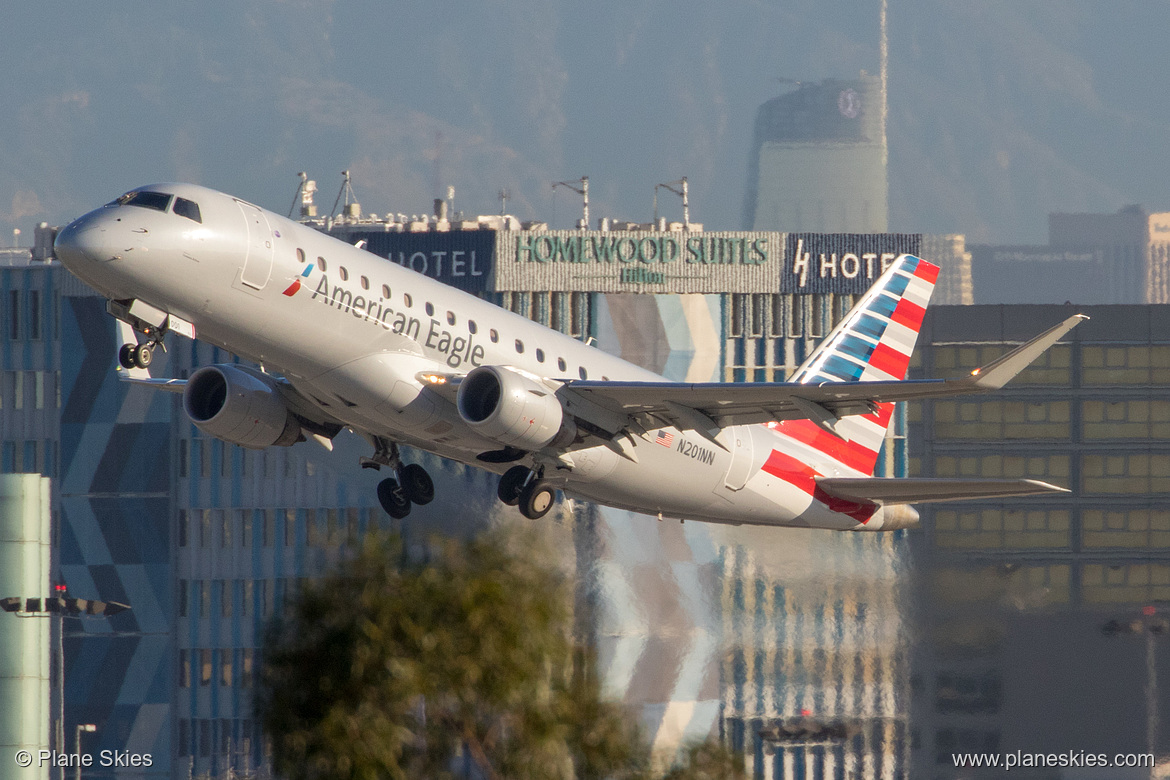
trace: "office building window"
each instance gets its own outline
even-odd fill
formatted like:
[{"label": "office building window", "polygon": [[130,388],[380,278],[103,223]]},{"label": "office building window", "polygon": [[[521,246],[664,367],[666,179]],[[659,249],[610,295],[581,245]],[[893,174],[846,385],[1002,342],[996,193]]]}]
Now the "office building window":
[{"label": "office building window", "polygon": [[243,648],[242,653],[240,673],[241,677],[240,681],[241,687],[246,688],[252,687],[254,673],[254,650],[251,648]]},{"label": "office building window", "polygon": [[219,649],[220,667],[220,685],[224,687],[230,687],[233,683],[233,659],[234,651],[229,649]]},{"label": "office building window", "polygon": [[204,648],[199,650],[200,678],[200,686],[209,686],[212,678],[212,650]]},{"label": "office building window", "polygon": [[1112,453],[1108,454],[1086,454],[1082,456],[1082,489],[1084,493],[1115,494],[1161,494],[1170,493],[1170,455],[1151,453]]},{"label": "office building window", "polygon": [[178,667],[178,687],[182,688],[186,688],[190,687],[191,674],[190,661],[190,654],[186,649],[179,650]]},{"label": "office building window", "polygon": [[190,720],[181,717],[178,721],[178,728],[176,748],[176,756],[181,758],[190,756]]},{"label": "office building window", "polygon": [[1068,548],[1071,544],[1071,526],[1070,513],[1066,510],[985,508],[965,510],[940,509],[935,512],[934,544],[939,548],[954,549],[1007,549]]},{"label": "office building window", "polygon": [[41,340],[42,336],[41,317],[41,292],[38,290],[29,290],[29,335],[32,340]]},{"label": "office building window", "polygon": [[207,618],[210,613],[211,589],[209,580],[199,581],[199,618]]},{"label": "office building window", "polygon": [[1087,400],[1082,403],[1083,434],[1085,439],[1170,439],[1170,400],[1153,398],[1124,401]]},{"label": "office building window", "polygon": [[19,290],[9,290],[9,316],[8,320],[9,328],[9,338],[12,340],[19,340],[22,336],[20,324],[21,324],[21,295]]},{"label": "office building window", "polygon": [[189,598],[188,581],[181,578],[178,582],[177,605],[179,617],[188,617],[188,602]]}]

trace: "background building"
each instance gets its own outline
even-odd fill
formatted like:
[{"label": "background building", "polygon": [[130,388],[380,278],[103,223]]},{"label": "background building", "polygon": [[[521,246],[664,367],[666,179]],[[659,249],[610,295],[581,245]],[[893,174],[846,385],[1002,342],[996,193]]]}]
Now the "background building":
[{"label": "background building", "polygon": [[1137,205],[1125,207],[1115,214],[1085,214],[1055,213],[1049,215],[1049,243],[1044,246],[1000,246],[980,245],[972,247],[975,302],[983,304],[1008,303],[1032,303],[1130,304],[1170,302],[1170,213],[1149,213]]},{"label": "background building", "polygon": [[791,230],[812,232],[885,233],[888,220],[886,150],[881,81],[863,72],[857,80],[827,80],[813,84],[798,84],[794,90],[762,104],[757,114],[750,159],[744,213],[744,227],[755,230]]},{"label": "background building", "polygon": [[[1092,317],[995,397],[932,401],[910,405],[911,475],[948,477],[1028,477],[1068,487],[1071,494],[993,502],[922,505],[923,529],[913,533],[913,694],[914,776],[953,777],[952,753],[989,751],[1146,753],[1149,706],[1164,716],[1168,696],[1152,683],[1170,672],[1163,638],[1137,635],[1102,631],[1108,623],[1165,618],[1170,598],[1170,403],[1163,390],[1170,377],[1170,313],[1165,306],[946,306],[929,309],[921,334],[926,344],[913,376],[960,376],[1077,311]],[[1158,754],[1165,752],[1168,740],[1157,735]]]}]

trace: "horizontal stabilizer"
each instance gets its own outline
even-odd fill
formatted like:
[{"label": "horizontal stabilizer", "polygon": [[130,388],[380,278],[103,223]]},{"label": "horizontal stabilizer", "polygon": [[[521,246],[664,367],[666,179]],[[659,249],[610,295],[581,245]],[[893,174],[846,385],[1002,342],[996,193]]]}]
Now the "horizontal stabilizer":
[{"label": "horizontal stabilizer", "polygon": [[1025,479],[984,479],[962,480],[931,478],[874,478],[818,477],[816,481],[818,487],[832,497],[853,501],[887,504],[899,504],[955,501],[1071,492],[1066,489],[1040,481]]}]

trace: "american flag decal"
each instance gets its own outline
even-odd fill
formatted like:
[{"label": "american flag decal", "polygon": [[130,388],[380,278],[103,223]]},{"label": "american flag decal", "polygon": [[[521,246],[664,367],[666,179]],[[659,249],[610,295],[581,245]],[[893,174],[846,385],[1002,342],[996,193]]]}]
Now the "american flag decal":
[{"label": "american flag decal", "polygon": [[674,439],[674,435],[664,430],[660,429],[657,434],[656,441],[658,444],[668,448],[671,447]]}]

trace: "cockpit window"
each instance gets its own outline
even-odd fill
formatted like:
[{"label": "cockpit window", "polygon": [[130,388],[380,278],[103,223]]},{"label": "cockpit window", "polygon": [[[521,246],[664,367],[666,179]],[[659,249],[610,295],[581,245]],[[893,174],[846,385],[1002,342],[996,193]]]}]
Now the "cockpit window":
[{"label": "cockpit window", "polygon": [[165,212],[170,203],[172,197],[170,194],[145,191],[132,191],[121,196],[111,205],[126,206],[137,206]]},{"label": "cockpit window", "polygon": [[[173,207],[173,212],[177,215],[185,217],[201,224],[201,214],[198,204],[190,200],[185,199],[181,197],[176,197]],[[301,258],[303,262],[303,251]]]}]

